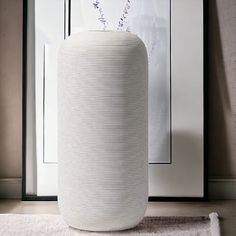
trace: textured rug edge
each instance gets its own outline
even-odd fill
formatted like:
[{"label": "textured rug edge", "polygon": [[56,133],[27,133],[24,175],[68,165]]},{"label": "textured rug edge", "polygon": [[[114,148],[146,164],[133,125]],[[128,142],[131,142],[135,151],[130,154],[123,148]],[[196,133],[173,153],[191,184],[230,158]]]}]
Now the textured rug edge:
[{"label": "textured rug edge", "polygon": [[[207,220],[208,227],[198,228],[193,228],[191,232],[191,236],[221,236],[220,224],[220,220],[218,215],[215,211],[205,216],[145,216],[145,218],[158,218],[159,220],[160,232],[156,230],[152,231],[154,226],[148,227],[149,231],[144,231],[140,232],[134,230],[122,231],[106,232],[103,234],[100,232],[94,232],[82,231],[76,232],[74,228],[69,227],[64,221],[60,214],[16,214],[12,213],[2,214],[0,212],[0,223],[7,223],[4,230],[4,226],[1,230],[0,234],[9,232],[9,234],[2,234],[5,235],[16,235],[11,233],[19,232],[19,236],[32,235],[39,235],[37,230],[38,230],[42,233],[40,235],[48,235],[50,228],[49,226],[45,232],[41,232],[41,227],[40,230],[38,225],[35,232],[31,232],[35,234],[26,234],[25,227],[23,231],[21,226],[19,231],[19,229],[9,230],[7,225],[12,224],[12,220],[16,223],[14,220],[18,218],[20,222],[27,223],[29,228],[29,222],[33,224],[38,223],[37,219],[41,219],[41,225],[46,223],[52,219],[51,223],[56,224],[57,230],[56,229],[57,234],[56,234],[52,230],[51,235],[58,235],[64,235],[70,236],[74,235],[86,236],[90,234],[92,235],[112,235],[116,236],[121,235],[130,235],[130,236],[138,234],[144,236],[154,235],[171,236],[190,236],[190,233],[188,229],[180,228],[179,227],[180,231],[173,231],[177,229],[171,229],[178,219],[193,218],[197,219],[202,219],[203,221]],[[162,231],[163,223],[165,227],[165,220],[168,218],[172,219],[172,227],[170,223],[170,228],[167,228],[167,231]],[[11,217],[12,216],[11,220],[7,217]],[[31,220],[29,221],[28,220],[30,216]],[[180,224],[184,221],[180,221]],[[158,228],[158,222],[156,225]],[[55,231],[55,228],[52,229]]]},{"label": "textured rug edge", "polygon": [[210,220],[210,224],[211,232],[213,236],[220,236],[220,228],[219,217],[217,213],[215,212],[211,213],[209,215]]}]

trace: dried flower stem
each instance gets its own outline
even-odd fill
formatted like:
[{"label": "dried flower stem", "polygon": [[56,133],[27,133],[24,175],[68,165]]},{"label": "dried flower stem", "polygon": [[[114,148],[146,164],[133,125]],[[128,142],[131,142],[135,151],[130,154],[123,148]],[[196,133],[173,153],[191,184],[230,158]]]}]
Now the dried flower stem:
[{"label": "dried flower stem", "polygon": [[103,25],[103,30],[106,30],[107,26],[107,21],[106,21],[104,13],[102,7],[100,5],[100,0],[94,0],[93,3],[94,8],[98,10],[100,17],[98,19]]},{"label": "dried flower stem", "polygon": [[118,23],[117,31],[118,30],[122,30],[123,27],[126,19],[128,16],[129,10],[131,7],[131,0],[127,0],[127,1],[123,10],[122,16],[121,17]]},{"label": "dried flower stem", "polygon": [[[124,26],[125,21],[127,18],[129,11],[129,10],[131,7],[131,0],[127,0],[126,4],[125,5],[123,10],[122,15],[119,20],[117,30],[121,31]],[[94,8],[98,10],[100,17],[98,19],[103,25],[103,30],[106,30],[107,26],[107,21],[105,17],[105,15],[101,6],[101,4],[100,0],[93,0],[93,4]],[[125,30],[128,31],[129,31],[129,27]]]}]

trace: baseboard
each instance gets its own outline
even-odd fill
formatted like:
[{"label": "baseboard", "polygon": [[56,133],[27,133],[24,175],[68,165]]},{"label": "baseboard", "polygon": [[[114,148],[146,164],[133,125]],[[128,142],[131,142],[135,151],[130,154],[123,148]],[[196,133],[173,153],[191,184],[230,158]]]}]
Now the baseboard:
[{"label": "baseboard", "polygon": [[208,193],[209,199],[236,199],[236,179],[209,179],[208,182]]},{"label": "baseboard", "polygon": [[21,178],[0,178],[0,198],[9,199],[21,199],[22,180]]},{"label": "baseboard", "polygon": [[[208,182],[208,193],[209,199],[236,199],[236,179],[209,179]],[[22,179],[20,178],[0,178],[0,198],[15,199],[21,199]]]}]

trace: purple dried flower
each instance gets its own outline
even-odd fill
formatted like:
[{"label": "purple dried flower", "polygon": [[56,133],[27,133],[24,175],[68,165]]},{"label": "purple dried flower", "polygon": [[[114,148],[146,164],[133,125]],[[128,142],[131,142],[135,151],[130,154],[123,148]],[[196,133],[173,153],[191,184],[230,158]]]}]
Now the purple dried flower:
[{"label": "purple dried flower", "polygon": [[[106,30],[107,26],[108,23],[107,23],[102,7],[100,5],[100,0],[94,0],[93,3],[94,8],[98,10],[100,15],[101,16],[97,19],[103,24],[103,30]],[[122,16],[119,21],[118,24],[117,30],[122,30],[122,29],[124,25],[125,20],[128,16],[128,11],[131,7],[131,0],[127,0],[127,1],[123,10],[122,15]],[[126,31],[129,31],[129,27],[127,27]]]},{"label": "purple dried flower", "polygon": [[130,0],[127,0],[127,4],[126,2],[124,9],[123,10],[122,18],[121,16],[119,23],[118,21],[118,25],[117,30],[122,30],[122,27],[123,29],[125,19],[128,17],[128,12],[129,14],[128,10],[130,9],[131,5],[130,6],[131,2]]},{"label": "purple dried flower", "polygon": [[98,19],[103,25],[103,30],[106,30],[107,24],[107,22],[104,15],[102,7],[100,5],[100,0],[94,0],[93,5],[95,9],[98,9],[100,16]]}]

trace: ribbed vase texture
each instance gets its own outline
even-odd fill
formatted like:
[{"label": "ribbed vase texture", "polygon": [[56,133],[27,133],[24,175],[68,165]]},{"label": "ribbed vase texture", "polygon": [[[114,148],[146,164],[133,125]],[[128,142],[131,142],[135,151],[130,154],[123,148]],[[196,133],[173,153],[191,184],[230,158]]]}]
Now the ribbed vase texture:
[{"label": "ribbed vase texture", "polygon": [[64,219],[70,226],[84,230],[95,231],[101,231],[122,230],[134,227],[142,220],[146,209],[148,196],[148,66],[146,49],[142,41],[136,36],[130,33],[113,31],[109,32],[90,31],[72,35],[64,41],[59,51],[58,82],[58,138],[59,192],[58,196],[60,211]]}]

